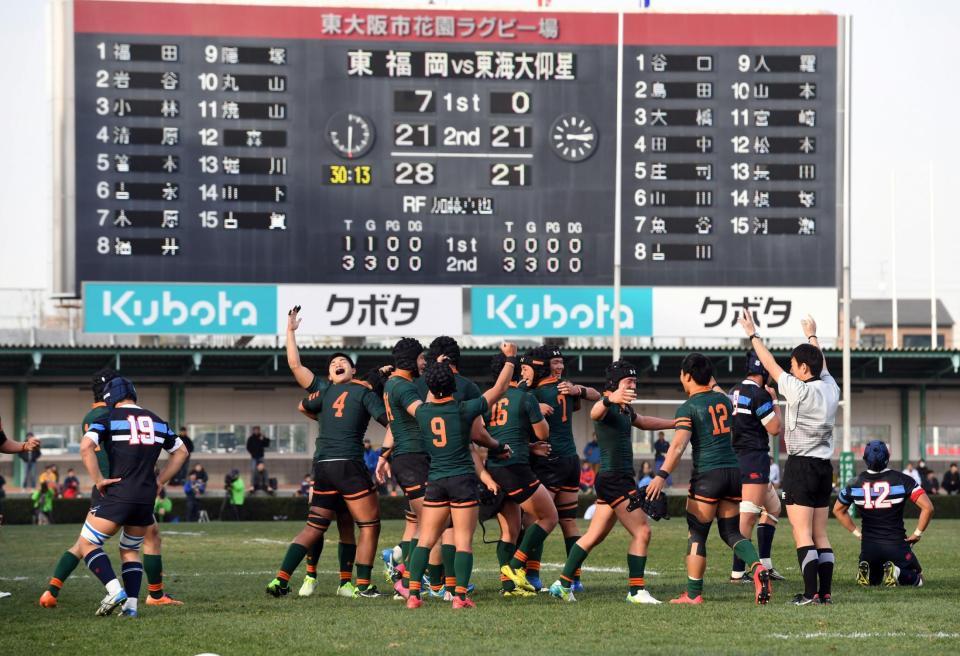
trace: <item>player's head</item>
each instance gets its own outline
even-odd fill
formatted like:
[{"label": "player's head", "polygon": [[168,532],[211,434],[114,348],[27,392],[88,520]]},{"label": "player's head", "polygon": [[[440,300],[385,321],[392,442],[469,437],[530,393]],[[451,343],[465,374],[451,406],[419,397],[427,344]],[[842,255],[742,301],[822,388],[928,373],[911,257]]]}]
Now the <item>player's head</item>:
[{"label": "player's head", "polygon": [[545,345],[542,347],[544,350],[544,355],[548,356],[548,360],[550,372],[553,377],[561,378],[564,372],[564,358],[559,346],[553,345]]},{"label": "player's head", "polygon": [[865,447],[863,453],[863,460],[867,466],[868,470],[876,472],[882,471],[887,468],[889,462],[890,456],[889,450],[886,444],[881,440],[871,440]]},{"label": "player's head", "polygon": [[[506,362],[506,356],[502,353],[498,353],[491,357],[491,371],[495,379],[498,378]],[[517,382],[521,380],[520,371],[519,372],[515,366],[513,374],[512,381]]]},{"label": "player's head", "polygon": [[117,372],[109,368],[104,368],[94,373],[92,380],[92,390],[94,402],[103,402],[103,395],[106,384],[108,382],[119,375]]},{"label": "player's head", "polygon": [[117,376],[106,382],[103,391],[103,400],[110,406],[114,406],[124,401],[136,402],[138,397],[135,387],[131,381],[123,377]]},{"label": "player's head", "polygon": [[767,385],[769,381],[769,374],[764,367],[755,351],[752,349],[747,352],[746,359],[746,376],[760,376],[760,385]]},{"label": "player's head", "polygon": [[611,392],[621,389],[636,389],[637,385],[637,370],[635,366],[628,361],[620,359],[613,362],[605,368],[605,390]]},{"label": "player's head", "polygon": [[804,343],[797,346],[791,354],[790,374],[802,381],[819,378],[823,369],[824,357],[819,348],[808,343]]},{"label": "player's head", "polygon": [[397,342],[393,348],[392,353],[395,369],[407,371],[416,376],[420,376],[420,369],[418,365],[418,361],[420,354],[424,351],[424,347],[418,340],[411,338],[402,338]]},{"label": "player's head", "polygon": [[528,351],[520,358],[521,368],[521,375],[522,379],[526,380],[529,386],[535,386],[540,380],[549,376],[551,371],[549,353],[546,347],[538,346]]},{"label": "player's head", "polygon": [[429,390],[435,398],[442,398],[452,396],[456,389],[456,381],[454,373],[450,365],[447,361],[433,361],[427,363],[423,375],[425,381]]},{"label": "player's head", "polygon": [[334,384],[347,382],[351,380],[356,372],[355,364],[350,356],[342,352],[338,352],[331,355],[328,361],[328,374],[329,378]]},{"label": "player's head", "polygon": [[435,359],[441,355],[446,356],[447,360],[452,367],[458,367],[460,361],[461,353],[459,345],[456,340],[448,336],[439,336],[432,341],[430,345],[430,350],[434,355],[433,359],[428,357],[428,360]]},{"label": "player's head", "polygon": [[707,357],[702,354],[694,352],[687,355],[681,363],[680,374],[680,381],[685,391],[690,394],[696,391],[702,391],[703,387],[708,385],[713,377],[713,367],[711,362]]}]

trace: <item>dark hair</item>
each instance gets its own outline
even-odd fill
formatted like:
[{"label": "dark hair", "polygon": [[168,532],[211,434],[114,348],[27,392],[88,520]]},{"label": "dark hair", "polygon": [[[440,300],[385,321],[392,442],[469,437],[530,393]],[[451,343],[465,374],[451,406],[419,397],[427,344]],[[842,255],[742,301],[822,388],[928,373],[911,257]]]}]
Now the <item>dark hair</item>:
[{"label": "dark hair", "polygon": [[423,374],[423,376],[429,390],[435,397],[440,398],[452,395],[456,389],[456,381],[455,376],[448,362],[446,361],[438,362],[428,362]]},{"label": "dark hair", "polygon": [[[495,377],[499,377],[500,374],[506,362],[506,356],[501,353],[498,353],[491,357],[491,371]],[[514,371],[511,380],[516,382],[520,380],[520,367],[514,367]]]},{"label": "dark hair", "polygon": [[418,376],[417,358],[424,349],[423,345],[418,340],[411,338],[402,338],[394,345],[392,351],[395,368],[414,372]]},{"label": "dark hair", "polygon": [[430,345],[430,350],[434,355],[433,359],[441,355],[445,356],[452,366],[458,366],[460,360],[461,354],[460,348],[456,340],[448,336],[439,336],[432,341]]},{"label": "dark hair", "polygon": [[814,378],[819,378],[823,369],[824,361],[824,357],[820,349],[813,345],[808,343],[803,343],[794,348],[791,354],[791,359],[795,359],[798,365],[806,364]]},{"label": "dark hair", "polygon": [[687,355],[681,363],[681,372],[690,375],[698,385],[708,385],[713,375],[713,366],[709,358],[700,353],[695,352]]},{"label": "dark hair", "polygon": [[347,354],[343,352],[334,352],[328,359],[327,365],[328,369],[333,360],[339,357],[345,358],[349,362],[352,369],[357,368],[352,358]]},{"label": "dark hair", "polygon": [[118,376],[117,372],[110,368],[104,368],[94,373],[92,380],[92,391],[95,403],[103,401],[103,393],[107,383],[114,378]]}]

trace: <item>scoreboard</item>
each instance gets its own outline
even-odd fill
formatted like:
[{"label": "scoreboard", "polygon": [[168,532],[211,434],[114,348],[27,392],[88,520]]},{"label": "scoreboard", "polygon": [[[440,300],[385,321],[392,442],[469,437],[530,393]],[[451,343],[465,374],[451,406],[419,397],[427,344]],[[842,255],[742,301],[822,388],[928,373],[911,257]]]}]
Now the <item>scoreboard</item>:
[{"label": "scoreboard", "polygon": [[73,223],[76,284],[103,281],[242,284],[608,287],[614,283],[615,235],[621,233],[622,285],[657,288],[810,286],[836,291],[838,242],[837,184],[838,18],[832,15],[630,14],[473,11],[74,1],[75,201]]}]

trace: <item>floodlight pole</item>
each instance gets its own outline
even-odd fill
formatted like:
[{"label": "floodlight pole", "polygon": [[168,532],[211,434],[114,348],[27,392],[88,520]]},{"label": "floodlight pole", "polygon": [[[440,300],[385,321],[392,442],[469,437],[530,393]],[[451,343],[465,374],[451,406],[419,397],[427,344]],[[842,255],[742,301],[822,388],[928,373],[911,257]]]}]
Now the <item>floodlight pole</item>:
[{"label": "floodlight pole", "polygon": [[621,295],[622,249],[622,145],[623,97],[624,17],[623,12],[618,12],[617,65],[615,171],[614,220],[614,259],[613,282],[613,325],[612,352],[613,360],[620,360],[621,346],[621,315],[620,311]]},{"label": "floodlight pole", "polygon": [[842,145],[843,152],[842,181],[843,187],[842,228],[842,266],[843,320],[841,331],[843,348],[842,355],[842,394],[843,404],[842,427],[842,451],[849,452],[851,448],[851,425],[852,413],[851,390],[850,300],[851,284],[851,222],[850,187],[851,159],[850,155],[851,135],[852,42],[852,16],[841,17],[842,26],[843,62],[842,72],[843,88],[843,101],[841,106],[843,134]]}]

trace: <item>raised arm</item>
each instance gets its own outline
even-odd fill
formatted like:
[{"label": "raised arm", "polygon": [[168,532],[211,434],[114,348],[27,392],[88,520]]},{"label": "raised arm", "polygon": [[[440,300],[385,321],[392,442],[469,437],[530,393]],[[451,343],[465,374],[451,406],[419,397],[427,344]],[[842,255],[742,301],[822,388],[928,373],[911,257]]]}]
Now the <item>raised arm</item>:
[{"label": "raised arm", "polygon": [[297,382],[302,388],[307,389],[313,383],[315,376],[313,372],[308,368],[302,365],[296,340],[295,333],[300,324],[301,320],[298,316],[300,309],[300,305],[293,307],[288,313],[288,320],[286,336],[286,349],[288,365]]},{"label": "raised arm", "polygon": [[500,347],[501,351],[507,359],[496,381],[493,386],[482,394],[486,400],[488,405],[492,406],[506,391],[513,377],[516,364],[517,347],[514,343],[503,342]]},{"label": "raised arm", "polygon": [[764,367],[774,380],[778,380],[783,370],[777,363],[775,358],[765,346],[758,334],[750,312],[745,308],[741,310],[740,317],[738,322],[743,329],[749,340],[751,348],[753,348]]},{"label": "raised arm", "polygon": [[806,318],[801,319],[801,326],[807,341],[821,351],[821,355],[823,359],[823,365],[821,373],[822,378],[825,374],[829,376],[826,359],[822,352],[816,333],[817,329],[817,325],[812,316],[808,314]]}]

